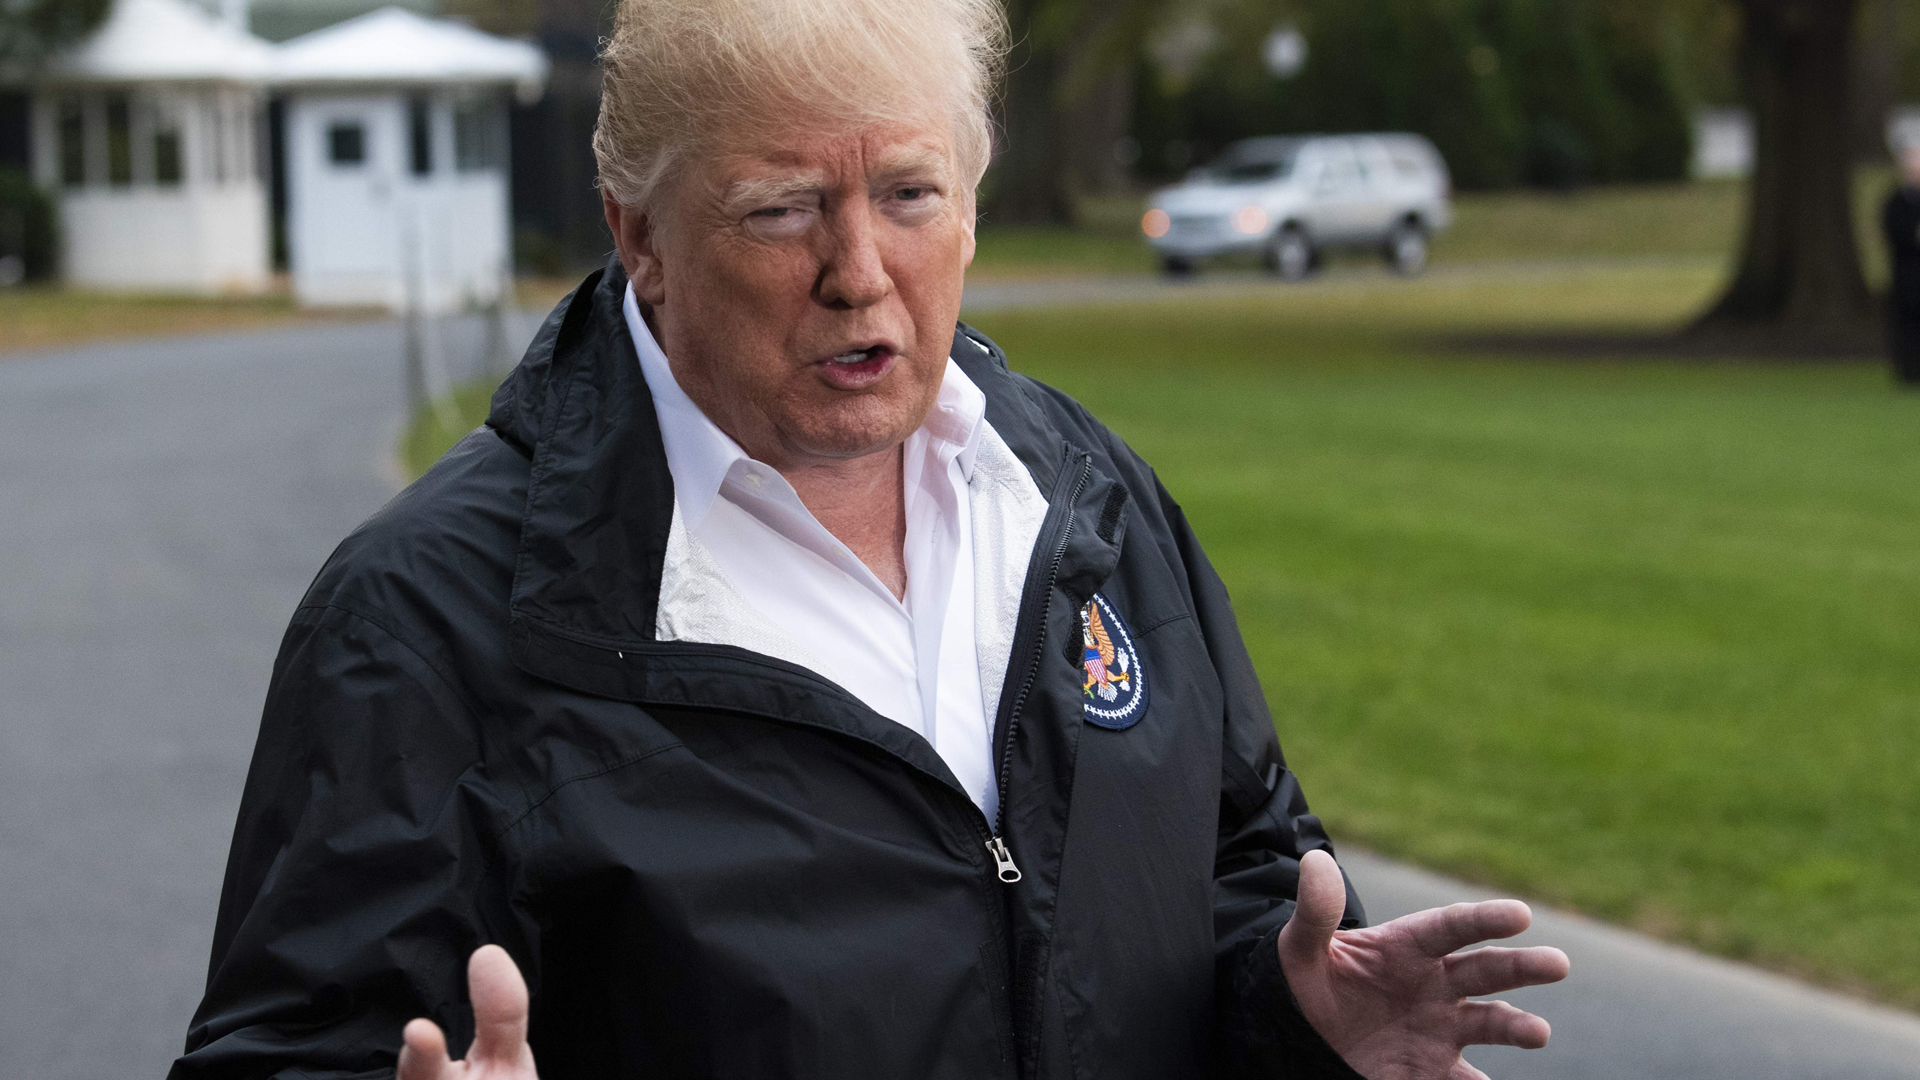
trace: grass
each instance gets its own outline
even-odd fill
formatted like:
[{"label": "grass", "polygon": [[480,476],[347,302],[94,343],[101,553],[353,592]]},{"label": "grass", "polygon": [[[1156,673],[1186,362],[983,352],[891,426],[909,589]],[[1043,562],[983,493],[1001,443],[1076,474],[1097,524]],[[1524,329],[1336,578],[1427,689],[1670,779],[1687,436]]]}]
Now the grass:
[{"label": "grass", "polygon": [[324,317],[366,317],[367,311],[356,309],[324,316],[297,308],[287,294],[218,298],[149,294],[99,292],[38,286],[0,289],[0,352],[75,344],[89,341],[271,326]]},{"label": "grass", "polygon": [[[262,296],[203,297],[187,295],[105,292],[42,286],[0,288],[0,352],[70,345],[91,341],[265,327],[318,319],[353,319],[385,316],[385,310],[371,307],[321,310],[299,308],[285,288]],[[578,284],[575,279],[529,277],[518,282],[517,297],[521,305],[545,311]]]},{"label": "grass", "polygon": [[402,466],[410,478],[420,475],[452,446],[486,419],[496,380],[488,379],[456,385],[450,401],[426,405],[418,409],[401,435],[398,453]]},{"label": "grass", "polygon": [[1161,306],[995,314],[979,321],[1025,369],[1079,396],[1146,456],[1181,500],[1230,588],[1291,759],[1336,837],[1742,958],[1920,1007],[1920,786],[1913,781],[1920,754],[1920,564],[1920,398],[1893,393],[1879,368],[1837,364],[1699,364],[1503,359],[1442,353],[1422,341],[1432,330],[1614,328],[1679,321],[1717,286],[1709,269],[1590,273],[1565,281],[1428,285]]}]

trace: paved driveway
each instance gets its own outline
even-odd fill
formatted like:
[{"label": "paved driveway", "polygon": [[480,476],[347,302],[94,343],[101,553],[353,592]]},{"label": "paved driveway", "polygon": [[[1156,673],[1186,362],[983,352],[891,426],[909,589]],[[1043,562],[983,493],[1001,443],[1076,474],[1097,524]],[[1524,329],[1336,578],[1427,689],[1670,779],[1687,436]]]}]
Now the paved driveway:
[{"label": "paved driveway", "polygon": [[[399,334],[390,322],[107,346],[0,361],[0,1080],[92,1080],[162,1076],[198,999],[227,842],[278,637],[306,583],[340,537],[392,493],[388,454],[399,424]],[[1840,1078],[1920,1077],[1920,1024],[1575,921],[1549,919],[1538,937],[1567,945],[1577,965],[1573,984],[1531,993],[1557,1025],[1556,1046],[1533,1056],[1487,1053],[1478,1059],[1502,1077]],[[1356,855],[1348,859],[1375,914],[1384,915],[1454,898],[1471,889]],[[477,354],[475,328],[449,335],[456,353]]]},{"label": "paved driveway", "polygon": [[[93,347],[69,353],[0,357],[0,1080],[160,1077],[179,1048],[201,988],[226,849],[278,638],[305,586],[338,539],[392,494],[390,455],[400,418],[399,327],[384,322]],[[451,334],[456,352],[478,352],[473,326]]]}]

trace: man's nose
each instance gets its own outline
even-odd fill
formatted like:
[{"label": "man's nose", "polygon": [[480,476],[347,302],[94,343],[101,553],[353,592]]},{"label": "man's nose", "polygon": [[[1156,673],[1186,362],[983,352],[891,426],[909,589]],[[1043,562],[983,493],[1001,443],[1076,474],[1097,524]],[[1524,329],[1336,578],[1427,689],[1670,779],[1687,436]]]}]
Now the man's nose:
[{"label": "man's nose", "polygon": [[893,291],[893,284],[885,266],[871,207],[862,201],[842,208],[834,217],[831,239],[815,288],[816,300],[825,306],[844,309],[863,308],[878,303]]}]

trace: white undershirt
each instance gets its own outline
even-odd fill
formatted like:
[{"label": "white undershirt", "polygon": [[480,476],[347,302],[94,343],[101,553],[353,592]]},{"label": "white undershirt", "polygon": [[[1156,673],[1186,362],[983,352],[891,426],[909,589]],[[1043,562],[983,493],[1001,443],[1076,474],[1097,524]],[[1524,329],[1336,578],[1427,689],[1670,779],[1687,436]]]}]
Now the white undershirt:
[{"label": "white undershirt", "polygon": [[904,600],[897,599],[863,562],[820,524],[777,470],[751,458],[685,394],[643,318],[630,285],[624,300],[625,317],[654,403],[682,525],[745,603],[788,638],[801,644],[815,669],[879,713],[924,736],[991,821],[997,805],[990,731],[976,646],[973,532],[968,485],[986,425],[984,395],[951,359],[928,420],[903,445],[906,587]]}]

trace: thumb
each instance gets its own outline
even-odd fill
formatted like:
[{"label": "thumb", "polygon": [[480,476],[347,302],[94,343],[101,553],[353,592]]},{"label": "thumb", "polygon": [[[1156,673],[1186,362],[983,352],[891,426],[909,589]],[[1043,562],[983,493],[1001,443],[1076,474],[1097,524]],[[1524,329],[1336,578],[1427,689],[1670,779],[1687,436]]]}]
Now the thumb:
[{"label": "thumb", "polygon": [[499,946],[490,944],[478,948],[470,959],[468,975],[470,997],[475,1021],[475,1038],[468,1052],[468,1061],[490,1061],[505,1065],[518,1064],[527,1052],[529,998],[527,988],[519,970],[507,952]]},{"label": "thumb", "polygon": [[1325,955],[1344,913],[1346,898],[1345,880],[1333,857],[1324,851],[1316,849],[1308,852],[1301,858],[1298,878],[1296,910],[1280,934],[1279,945],[1283,960],[1288,959],[1315,963]]}]

